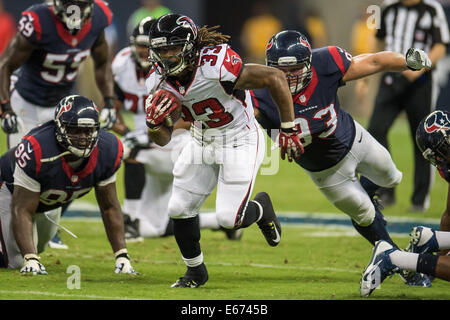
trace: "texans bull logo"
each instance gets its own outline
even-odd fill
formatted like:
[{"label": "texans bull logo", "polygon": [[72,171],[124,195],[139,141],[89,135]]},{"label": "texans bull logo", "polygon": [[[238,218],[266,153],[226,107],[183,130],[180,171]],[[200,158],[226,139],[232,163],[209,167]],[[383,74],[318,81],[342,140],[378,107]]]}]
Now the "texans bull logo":
[{"label": "texans bull logo", "polygon": [[432,133],[439,130],[443,129],[444,130],[449,130],[450,128],[450,121],[447,116],[446,114],[441,111],[436,111],[434,112],[428,116],[424,123],[424,127],[426,132],[428,133]]},{"label": "texans bull logo", "polygon": [[60,108],[56,117],[58,120],[62,114],[69,111],[72,107],[72,103],[74,99],[74,96],[70,96],[66,98],[65,99],[61,104],[61,108]]}]

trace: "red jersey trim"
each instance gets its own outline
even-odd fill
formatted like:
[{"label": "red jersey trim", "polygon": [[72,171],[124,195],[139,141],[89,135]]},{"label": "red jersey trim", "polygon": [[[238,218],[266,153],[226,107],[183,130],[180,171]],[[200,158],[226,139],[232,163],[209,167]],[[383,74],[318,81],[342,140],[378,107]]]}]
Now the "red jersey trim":
[{"label": "red jersey trim", "polygon": [[35,174],[36,176],[39,174],[42,163],[41,161],[42,157],[42,152],[41,147],[38,141],[32,136],[25,136],[22,138],[28,140],[31,144],[32,145],[35,157],[36,165],[36,170]]},{"label": "red jersey trim", "polygon": [[346,71],[344,63],[342,57],[339,53],[337,47],[333,46],[328,46],[328,49],[332,56],[335,62],[339,68],[342,74],[343,75],[344,75]]},{"label": "red jersey trim", "polygon": [[[316,87],[318,83],[318,79],[317,74],[314,67],[311,67],[312,73],[313,73],[311,81],[309,85],[304,89],[293,97],[293,101],[294,103],[298,103],[304,106],[306,106]],[[303,97],[303,98],[300,97],[304,96]]]},{"label": "red jersey trim", "polygon": [[257,100],[254,94],[254,91],[253,90],[249,90],[250,94],[252,99],[253,105],[255,108],[259,108],[259,105]]},{"label": "red jersey trim", "polygon": [[102,10],[106,16],[108,21],[108,26],[111,25],[112,21],[112,16],[113,16],[112,12],[107,4],[103,1],[99,0],[95,0],[95,2]]},{"label": "red jersey trim", "polygon": [[[80,180],[84,178],[93,172],[96,167],[98,158],[98,146],[96,146],[89,158],[89,160],[86,166],[79,172],[75,172],[70,166],[67,162],[63,156],[62,161],[62,165],[63,169],[70,181],[71,181],[72,185],[77,184]],[[75,176],[78,178],[76,180],[71,178]]]},{"label": "red jersey trim", "polygon": [[114,167],[114,171],[116,171],[121,161],[123,154],[123,145],[120,139],[116,137],[116,138],[118,142],[118,153],[115,162]]},{"label": "red jersey trim", "polygon": [[57,32],[60,38],[67,44],[72,47],[76,47],[84,38],[90,31],[92,26],[92,20],[91,18],[86,21],[86,22],[78,32],[76,35],[74,35],[70,34],[61,21],[55,15],[53,10],[53,6],[48,7],[50,8],[51,14],[56,26]]}]

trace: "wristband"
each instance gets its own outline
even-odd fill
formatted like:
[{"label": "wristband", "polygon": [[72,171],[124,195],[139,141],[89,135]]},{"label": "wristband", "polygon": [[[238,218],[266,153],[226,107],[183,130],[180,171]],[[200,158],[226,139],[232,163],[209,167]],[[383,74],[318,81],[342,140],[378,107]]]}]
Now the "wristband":
[{"label": "wristband", "polygon": [[1,112],[4,113],[8,111],[11,111],[12,109],[10,103],[10,101],[9,100],[5,100],[0,103],[1,108]]},{"label": "wristband", "polygon": [[114,103],[115,97],[110,96],[108,97],[104,97],[104,108],[112,109],[114,107]]},{"label": "wristband", "polygon": [[291,122],[281,122],[281,128],[284,129],[289,129],[295,127],[295,122],[293,121],[289,121]]},{"label": "wristband", "polygon": [[117,259],[121,257],[125,257],[125,258],[129,259],[128,252],[126,248],[124,248],[119,250],[114,253],[115,257],[115,259]]},{"label": "wristband", "polygon": [[40,257],[37,255],[33,253],[31,254],[25,254],[24,257],[25,260],[35,260],[39,261]]}]

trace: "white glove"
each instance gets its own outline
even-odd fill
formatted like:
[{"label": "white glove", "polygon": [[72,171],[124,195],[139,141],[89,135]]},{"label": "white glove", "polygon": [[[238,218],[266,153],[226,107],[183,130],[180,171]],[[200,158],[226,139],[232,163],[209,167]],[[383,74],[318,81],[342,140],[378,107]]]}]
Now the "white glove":
[{"label": "white glove", "polygon": [[119,273],[138,275],[139,275],[139,273],[135,271],[131,265],[127,249],[121,249],[115,253],[116,261],[115,270],[114,272],[118,274]]},{"label": "white glove", "polygon": [[114,108],[110,108],[104,107],[101,112],[100,115],[100,127],[108,130],[112,128],[117,119],[116,112]]},{"label": "white glove", "polygon": [[134,148],[138,147],[147,148],[149,147],[150,141],[148,134],[146,131],[142,131],[136,130],[135,131],[131,131],[124,135],[121,139],[124,149],[123,158],[126,159],[130,156],[130,154]]},{"label": "white glove", "polygon": [[423,50],[415,48],[409,48],[406,54],[406,63],[408,68],[415,71],[421,70],[423,68],[431,68],[432,66],[431,60],[429,58],[427,54]]},{"label": "white glove", "polygon": [[47,273],[45,268],[39,261],[39,257],[35,254],[26,254],[24,257],[24,265],[21,269],[20,272],[25,275],[27,274],[38,275],[36,274],[45,275],[49,274]]}]

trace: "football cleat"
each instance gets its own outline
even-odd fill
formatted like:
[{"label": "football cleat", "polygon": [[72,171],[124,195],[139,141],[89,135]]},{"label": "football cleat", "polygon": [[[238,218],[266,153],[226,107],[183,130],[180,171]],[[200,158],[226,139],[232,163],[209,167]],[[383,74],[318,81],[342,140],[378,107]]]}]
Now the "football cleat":
[{"label": "football cleat", "polygon": [[421,226],[413,228],[410,233],[411,238],[408,246],[406,249],[406,251],[419,254],[436,252],[440,250],[439,249],[435,233],[433,229]]},{"label": "football cleat", "polygon": [[125,239],[127,243],[140,242],[144,240],[140,235],[139,230],[139,219],[131,220],[131,218],[128,214],[124,214],[123,216],[124,220]]},{"label": "football cleat", "polygon": [[196,288],[206,283],[208,279],[208,273],[206,267],[204,263],[196,267],[187,267],[187,270],[184,276],[178,279],[175,283],[170,286],[173,288]]},{"label": "football cleat", "polygon": [[430,277],[429,276],[421,273],[404,270],[402,270],[399,274],[402,279],[406,285],[411,286],[426,287],[430,287],[432,286]]},{"label": "football cleat", "polygon": [[360,293],[362,297],[368,297],[375,289],[379,287],[386,277],[391,276],[400,269],[391,263],[389,255],[392,252],[399,249],[394,247],[386,241],[381,240],[376,242],[371,259],[368,265],[363,272],[362,277],[360,281]]},{"label": "football cleat", "polygon": [[243,229],[229,229],[221,227],[220,230],[222,230],[226,235],[227,239],[235,241],[237,241],[241,239],[243,234]]},{"label": "football cleat", "polygon": [[49,241],[48,246],[53,249],[68,249],[68,246],[65,244],[63,242],[60,238],[59,235],[59,231],[58,231],[53,238]]},{"label": "football cleat", "polygon": [[267,241],[270,246],[276,246],[279,244],[281,237],[281,226],[275,213],[272,203],[268,194],[264,192],[259,192],[255,197],[253,201],[261,206],[263,211],[261,219],[257,223]]}]

